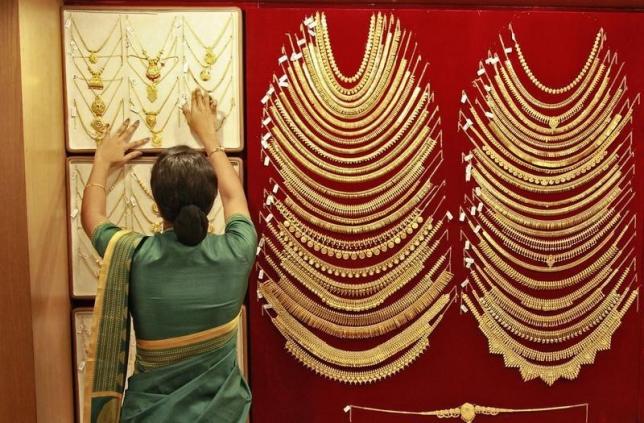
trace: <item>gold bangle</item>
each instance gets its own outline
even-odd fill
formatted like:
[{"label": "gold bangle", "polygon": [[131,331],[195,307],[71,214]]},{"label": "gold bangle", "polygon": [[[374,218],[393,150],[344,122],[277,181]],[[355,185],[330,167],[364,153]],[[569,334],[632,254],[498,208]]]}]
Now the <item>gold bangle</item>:
[{"label": "gold bangle", "polygon": [[212,154],[216,153],[217,152],[225,152],[225,151],[224,147],[220,146],[217,146],[215,147],[207,153],[207,157],[210,158]]},{"label": "gold bangle", "polygon": [[85,189],[92,187],[96,187],[100,188],[105,192],[107,193],[106,187],[103,185],[96,183],[88,183],[85,187]]}]

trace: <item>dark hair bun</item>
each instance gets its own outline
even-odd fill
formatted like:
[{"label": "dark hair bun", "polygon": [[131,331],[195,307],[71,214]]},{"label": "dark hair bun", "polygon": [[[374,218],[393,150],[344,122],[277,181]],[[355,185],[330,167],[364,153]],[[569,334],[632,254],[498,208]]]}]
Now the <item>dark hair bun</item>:
[{"label": "dark hair bun", "polygon": [[178,241],[187,246],[194,246],[198,244],[206,237],[209,223],[207,216],[197,205],[187,205],[182,207],[173,223],[174,230],[177,236]]}]

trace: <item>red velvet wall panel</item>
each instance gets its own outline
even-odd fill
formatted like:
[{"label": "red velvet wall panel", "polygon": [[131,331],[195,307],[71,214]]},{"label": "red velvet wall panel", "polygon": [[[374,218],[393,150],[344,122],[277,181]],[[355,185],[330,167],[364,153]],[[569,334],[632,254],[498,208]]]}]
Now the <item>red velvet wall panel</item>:
[{"label": "red velvet wall panel", "polygon": [[[642,316],[635,308],[629,312],[613,339],[612,350],[598,354],[595,365],[583,367],[576,381],[559,381],[552,388],[539,381],[523,383],[517,370],[505,368],[501,357],[489,355],[486,340],[470,315],[461,315],[457,305],[453,306],[432,336],[429,350],[401,374],[377,384],[353,387],[323,380],[298,363],[284,350],[284,340],[262,312],[255,298],[255,273],[249,291],[250,331],[250,371],[253,394],[253,422],[340,422],[349,420],[342,410],[349,403],[395,409],[426,410],[453,407],[467,401],[483,405],[524,408],[589,402],[590,408],[589,423],[636,423],[644,416],[640,387],[644,381],[640,369],[644,354],[641,337],[644,332]],[[347,9],[345,3],[340,10],[324,6],[338,65],[350,74],[361,59],[371,13],[376,10],[396,13],[405,29],[413,30],[422,56],[431,63],[428,75],[441,112],[443,129],[448,208],[456,215],[465,187],[461,153],[469,148],[466,138],[456,130],[461,90],[470,86],[479,62],[511,21],[533,70],[544,81],[556,86],[568,83],[583,64],[599,26],[606,30],[608,48],[615,51],[624,62],[630,96],[644,89],[644,15],[639,13],[524,10],[456,10],[409,8]],[[262,188],[271,172],[260,162],[261,100],[275,72],[280,76],[277,62],[287,32],[296,32],[302,20],[317,8],[290,8],[243,3],[245,28],[246,69],[246,182],[254,217],[262,208]],[[481,422],[584,422],[584,411],[576,410],[519,416],[480,417]],[[456,285],[464,279],[458,235],[458,223],[449,224]],[[438,421],[430,417],[420,418],[379,415],[355,411],[353,422]],[[641,158],[636,156],[638,194],[633,204],[638,204],[638,269],[641,274],[642,254]],[[636,109],[633,130],[636,154],[641,152],[644,133],[641,110]],[[205,6],[206,2],[181,2],[176,4]]]}]

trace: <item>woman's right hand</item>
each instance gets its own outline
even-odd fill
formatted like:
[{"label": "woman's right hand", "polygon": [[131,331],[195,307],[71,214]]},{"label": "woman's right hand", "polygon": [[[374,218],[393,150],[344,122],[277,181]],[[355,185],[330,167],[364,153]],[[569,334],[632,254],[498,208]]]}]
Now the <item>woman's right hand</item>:
[{"label": "woman's right hand", "polygon": [[216,103],[207,93],[203,92],[199,89],[195,89],[192,94],[190,106],[187,101],[182,108],[184,115],[191,130],[199,142],[208,150],[219,147],[219,142],[217,138],[216,131],[217,112]]}]

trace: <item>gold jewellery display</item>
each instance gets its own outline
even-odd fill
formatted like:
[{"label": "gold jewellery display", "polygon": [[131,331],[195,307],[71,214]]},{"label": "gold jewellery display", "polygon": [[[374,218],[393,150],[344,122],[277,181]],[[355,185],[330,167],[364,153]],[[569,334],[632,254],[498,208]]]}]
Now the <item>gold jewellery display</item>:
[{"label": "gold jewellery display", "polygon": [[470,272],[461,296],[463,310],[471,312],[488,341],[490,353],[502,355],[506,366],[518,368],[524,380],[540,379],[551,385],[560,378],[575,379],[582,365],[594,363],[597,352],[610,349],[612,337],[638,295],[635,255],[635,216],[630,206],[635,194],[632,180],[634,175],[631,126],[634,105],[639,102],[639,95],[633,100],[626,97],[626,80],[615,54],[604,53],[605,33],[600,28],[581,71],[567,85],[557,88],[549,86],[535,76],[511,27],[512,44],[500,36],[501,54],[492,54],[480,65],[472,92],[463,92],[459,127],[471,143],[472,149],[464,156],[466,179],[473,184],[472,195],[467,197],[459,216],[464,225],[461,236],[465,244],[465,265]]},{"label": "gold jewellery display", "polygon": [[[277,331],[284,337],[286,350],[301,364],[322,376],[335,381],[352,384],[373,383],[401,371],[419,357],[455,296],[447,288],[451,279],[443,206],[445,182],[434,181],[443,159],[440,120],[425,76],[425,67],[416,51],[412,38],[395,17],[378,13],[371,16],[364,55],[356,73],[346,76],[336,62],[324,13],[305,18],[299,33],[287,35],[288,41],[278,61],[282,73],[274,76],[263,101],[262,161],[276,173],[264,190],[265,210],[260,213],[262,236],[258,253],[258,296]],[[198,42],[206,54],[200,66],[208,70],[208,43]]]},{"label": "gold jewellery display", "polygon": [[[163,221],[153,197],[149,182],[153,161],[148,159],[139,159],[124,166],[107,181],[107,217],[109,221],[122,228],[130,229],[146,235],[152,235],[163,231]],[[82,228],[80,217],[80,209],[84,191],[92,166],[91,160],[80,158],[68,160],[69,179],[70,223],[72,251],[72,293],[75,297],[88,298],[94,295],[99,272],[102,261]],[[216,199],[212,209],[208,216],[210,233],[222,233],[224,229],[224,216],[220,200]],[[241,174],[241,159],[230,159],[234,169]]]},{"label": "gold jewellery display", "polygon": [[148,148],[158,148],[176,143],[192,142],[180,108],[194,89],[200,88],[210,93],[218,102],[218,118],[217,129],[225,131],[227,143],[226,148],[237,148],[242,142],[238,113],[241,99],[241,68],[240,11],[227,8],[215,8],[210,12],[191,12],[157,11],[146,13],[110,10],[100,14],[78,10],[63,11],[65,34],[65,66],[69,124],[67,128],[69,150],[93,150],[105,135],[108,128],[127,118],[140,120],[144,123],[136,137],[148,136],[152,139]]}]

